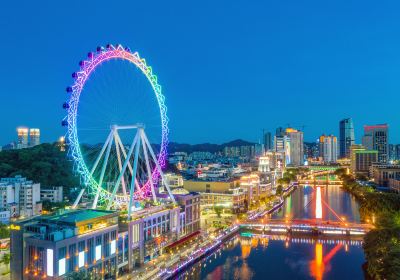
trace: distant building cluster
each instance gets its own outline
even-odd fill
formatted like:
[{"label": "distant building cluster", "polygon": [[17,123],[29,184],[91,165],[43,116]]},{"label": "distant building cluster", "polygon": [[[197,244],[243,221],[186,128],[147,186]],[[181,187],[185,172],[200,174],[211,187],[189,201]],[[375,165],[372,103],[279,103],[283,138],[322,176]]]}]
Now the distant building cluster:
[{"label": "distant building cluster", "polygon": [[36,128],[18,127],[17,130],[17,141],[13,141],[10,143],[4,146],[0,147],[0,151],[3,150],[22,149],[26,148],[33,147],[40,144],[40,129]]},{"label": "distant building cluster", "polygon": [[32,128],[20,127],[17,130],[18,139],[17,144],[17,149],[21,149],[35,146],[40,144],[40,129],[36,128]]}]

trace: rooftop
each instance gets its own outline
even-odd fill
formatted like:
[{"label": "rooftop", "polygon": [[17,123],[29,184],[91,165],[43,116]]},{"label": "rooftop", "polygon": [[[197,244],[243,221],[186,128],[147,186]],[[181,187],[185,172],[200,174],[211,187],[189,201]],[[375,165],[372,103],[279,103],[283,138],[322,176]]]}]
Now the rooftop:
[{"label": "rooftop", "polygon": [[77,223],[89,220],[100,218],[105,218],[117,212],[113,211],[101,210],[93,209],[86,209],[82,210],[68,210],[65,212],[60,214],[56,214],[48,216],[42,216],[41,219],[49,222],[53,222],[58,223],[56,222],[67,223]]}]

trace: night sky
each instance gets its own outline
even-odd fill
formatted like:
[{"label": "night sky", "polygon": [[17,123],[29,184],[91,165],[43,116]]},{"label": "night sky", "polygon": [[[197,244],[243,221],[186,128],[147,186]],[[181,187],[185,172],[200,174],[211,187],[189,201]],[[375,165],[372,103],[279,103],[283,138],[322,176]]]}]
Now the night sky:
[{"label": "night sky", "polygon": [[192,1],[29,1],[3,1],[0,10],[0,50],[2,55],[0,66],[1,97],[0,118],[0,145],[16,140],[16,127],[22,125],[41,128],[43,141],[53,141],[65,133],[60,123],[65,113],[60,105],[68,98],[64,88],[72,83],[71,73],[78,70],[78,62],[99,45],[119,43],[139,52],[153,68],[166,96],[172,141],[191,143],[213,142],[220,143],[238,138],[253,141],[260,140],[262,129],[274,131],[277,126],[304,126],[305,140],[314,141],[321,133],[338,135],[338,121],[346,117],[353,117],[356,129],[356,139],[360,141],[363,124],[389,123],[390,127],[390,143],[400,143],[400,121],[399,117],[400,97],[400,1],[340,1],[236,1],[232,0]]}]

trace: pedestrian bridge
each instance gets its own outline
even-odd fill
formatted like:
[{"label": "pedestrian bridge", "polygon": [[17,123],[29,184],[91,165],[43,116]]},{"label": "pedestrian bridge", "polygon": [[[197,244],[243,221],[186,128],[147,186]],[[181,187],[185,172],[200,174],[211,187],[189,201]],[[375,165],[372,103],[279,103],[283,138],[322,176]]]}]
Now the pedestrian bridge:
[{"label": "pedestrian bridge", "polygon": [[257,221],[246,221],[240,224],[240,228],[252,230],[263,233],[284,234],[289,234],[293,235],[298,234],[326,235],[349,236],[361,236],[365,234],[370,230],[374,228],[371,224],[349,223],[351,222],[346,223],[333,221],[325,221],[317,219],[284,220],[276,219],[264,220],[262,219]]}]

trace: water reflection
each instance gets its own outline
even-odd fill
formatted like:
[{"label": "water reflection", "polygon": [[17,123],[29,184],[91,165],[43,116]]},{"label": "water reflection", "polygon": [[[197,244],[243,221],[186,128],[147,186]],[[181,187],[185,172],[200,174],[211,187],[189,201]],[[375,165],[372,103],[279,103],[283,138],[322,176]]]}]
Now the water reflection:
[{"label": "water reflection", "polygon": [[[211,280],[226,279],[316,279],[364,279],[361,266],[364,261],[364,256],[361,241],[352,241],[321,239],[301,238],[291,239],[283,235],[279,236],[258,236],[253,238],[237,236],[228,242],[217,252],[199,262],[178,277],[178,279],[207,279]],[[297,189],[287,198],[282,209],[271,217],[274,218],[282,218],[286,217],[294,219],[315,218],[315,208],[314,189],[310,186],[305,186]],[[321,198],[341,217],[345,217],[349,221],[359,222],[360,218],[358,205],[353,197],[346,193],[338,186],[323,186],[321,190]],[[323,206],[322,213],[322,218],[326,220],[337,220],[337,217]]]},{"label": "water reflection", "polygon": [[237,236],[227,242],[223,248],[195,265],[177,279],[207,279],[211,280],[226,279],[316,279],[363,279],[361,268],[364,259],[360,241],[337,240],[305,238],[290,238],[280,235],[259,235],[261,236],[249,237]]},{"label": "water reflection", "polygon": [[[338,221],[338,217],[334,213],[341,217],[345,217],[346,220],[356,222],[360,222],[359,208],[357,203],[351,195],[343,191],[340,186],[334,185],[320,187],[322,200],[334,211],[329,210],[327,206],[323,203],[322,210],[322,219],[327,220]],[[287,198],[283,208],[271,217],[274,218],[282,219],[286,217],[292,219],[306,219],[315,218],[316,201],[314,188],[310,186],[300,186]]]}]

